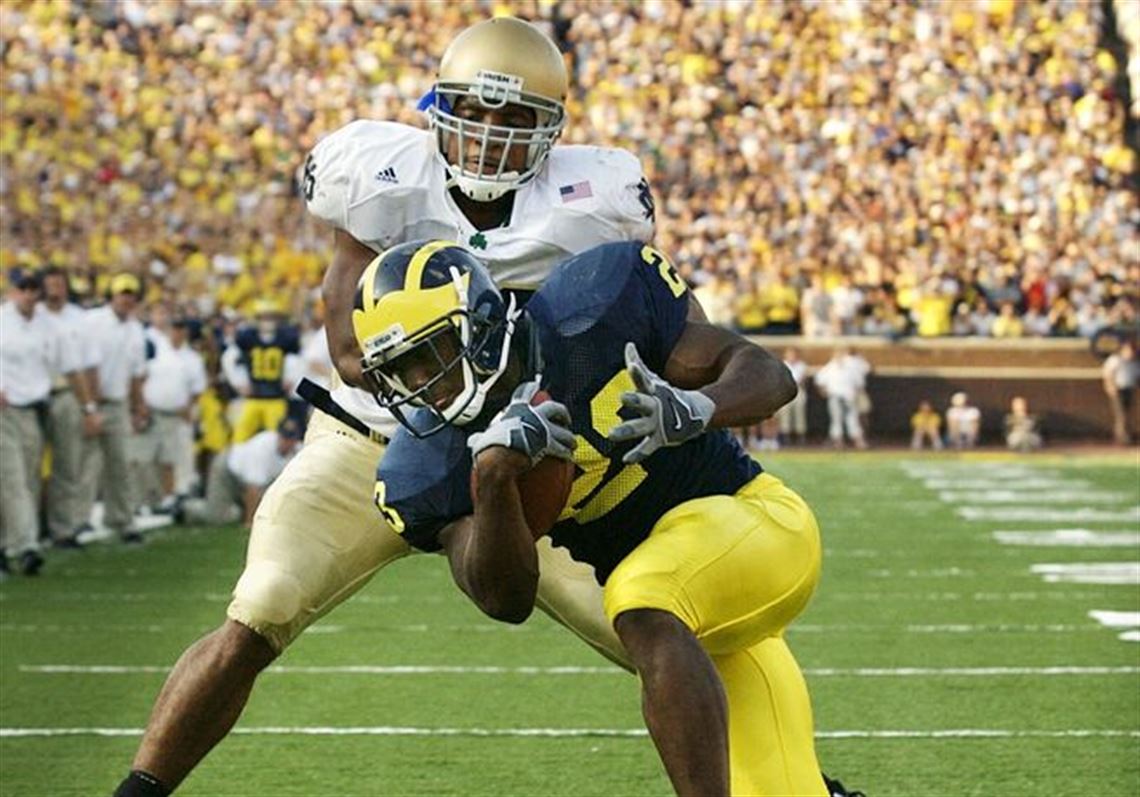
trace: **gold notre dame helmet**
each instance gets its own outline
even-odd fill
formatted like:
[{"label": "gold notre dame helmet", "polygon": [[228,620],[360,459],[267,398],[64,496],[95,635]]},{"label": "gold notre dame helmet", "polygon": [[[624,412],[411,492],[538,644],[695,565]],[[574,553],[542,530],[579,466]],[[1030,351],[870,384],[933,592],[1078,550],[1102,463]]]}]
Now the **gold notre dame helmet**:
[{"label": "gold notre dame helmet", "polygon": [[[536,174],[565,125],[568,78],[563,59],[554,43],[537,27],[514,17],[499,17],[470,26],[456,37],[442,57],[437,81],[422,105],[438,137],[439,149],[452,181],[466,196],[478,201],[491,201],[527,182]],[[458,116],[454,111],[459,101],[478,101],[485,109],[514,104],[534,111],[534,127],[522,128],[496,126]],[[522,171],[507,169],[508,155],[512,147],[526,148],[526,167]],[[447,153],[451,137],[458,137],[459,163],[448,162]],[[464,157],[472,140],[479,142],[478,164]]]}]

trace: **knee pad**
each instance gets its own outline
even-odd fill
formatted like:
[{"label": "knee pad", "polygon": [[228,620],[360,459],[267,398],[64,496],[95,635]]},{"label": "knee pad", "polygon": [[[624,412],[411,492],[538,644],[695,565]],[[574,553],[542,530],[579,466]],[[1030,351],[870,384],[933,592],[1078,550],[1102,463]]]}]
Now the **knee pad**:
[{"label": "knee pad", "polygon": [[227,612],[230,618],[245,625],[266,638],[278,652],[282,651],[292,640],[303,623],[301,619],[303,590],[298,579],[274,561],[258,561],[248,565],[234,588],[232,601]]}]

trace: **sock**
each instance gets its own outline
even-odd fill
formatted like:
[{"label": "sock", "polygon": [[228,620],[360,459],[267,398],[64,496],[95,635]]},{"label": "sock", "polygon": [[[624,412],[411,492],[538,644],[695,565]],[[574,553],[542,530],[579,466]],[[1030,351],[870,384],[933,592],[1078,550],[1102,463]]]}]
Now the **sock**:
[{"label": "sock", "polygon": [[138,770],[132,770],[126,779],[122,781],[112,797],[168,797],[170,791],[156,778],[148,773]]}]

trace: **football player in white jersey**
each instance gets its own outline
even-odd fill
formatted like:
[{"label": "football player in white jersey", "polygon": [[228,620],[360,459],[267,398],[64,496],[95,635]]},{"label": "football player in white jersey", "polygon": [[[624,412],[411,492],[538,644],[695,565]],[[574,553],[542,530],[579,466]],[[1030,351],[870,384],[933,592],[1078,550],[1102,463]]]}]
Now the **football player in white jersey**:
[{"label": "football player in white jersey", "polygon": [[[425,237],[460,240],[480,254],[504,289],[534,290],[559,260],[607,241],[652,239],[654,218],[648,185],[634,156],[616,149],[578,146],[552,147],[566,122],[567,73],[560,52],[542,32],[522,20],[503,17],[476,24],[459,35],[445,51],[434,88],[422,104],[431,122],[429,131],[387,122],[355,121],[320,141],[306,161],[301,186],[309,211],[335,227],[334,255],[323,282],[330,352],[339,375],[331,395],[310,388],[308,396],[316,407],[303,448],[265,494],[253,521],[246,562],[222,626],[190,647],[179,660],[158,697],[131,772],[116,791],[117,797],[169,794],[228,731],[240,715],[257,676],[309,625],[360,589],[384,565],[409,553],[409,546],[384,523],[372,504],[375,468],[395,424],[360,385],[360,358],[351,323],[355,287],[366,265],[389,245]],[[605,654],[619,661],[625,656],[602,610],[601,593],[590,569],[546,543],[540,547],[539,607]]]}]

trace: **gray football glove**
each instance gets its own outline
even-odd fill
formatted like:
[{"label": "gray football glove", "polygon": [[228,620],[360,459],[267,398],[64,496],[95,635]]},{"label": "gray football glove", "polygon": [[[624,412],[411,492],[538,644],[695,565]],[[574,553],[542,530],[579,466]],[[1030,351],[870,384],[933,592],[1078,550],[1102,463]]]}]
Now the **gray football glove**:
[{"label": "gray football glove", "polygon": [[639,416],[613,427],[608,436],[609,441],[620,442],[641,439],[640,443],[624,455],[623,460],[626,464],[640,462],[662,447],[679,445],[703,433],[715,412],[715,403],[702,393],[674,387],[648,369],[642,361],[634,344],[628,341],[625,348],[626,367],[636,386],[636,392],[623,392],[621,399],[623,406]]},{"label": "gray football glove", "polygon": [[495,416],[487,429],[470,437],[467,443],[474,457],[490,446],[501,446],[525,454],[530,460],[532,468],[541,458],[549,456],[570,461],[578,440],[570,429],[570,415],[565,405],[550,399],[532,407],[530,401],[538,389],[538,379],[518,385],[509,404]]}]

